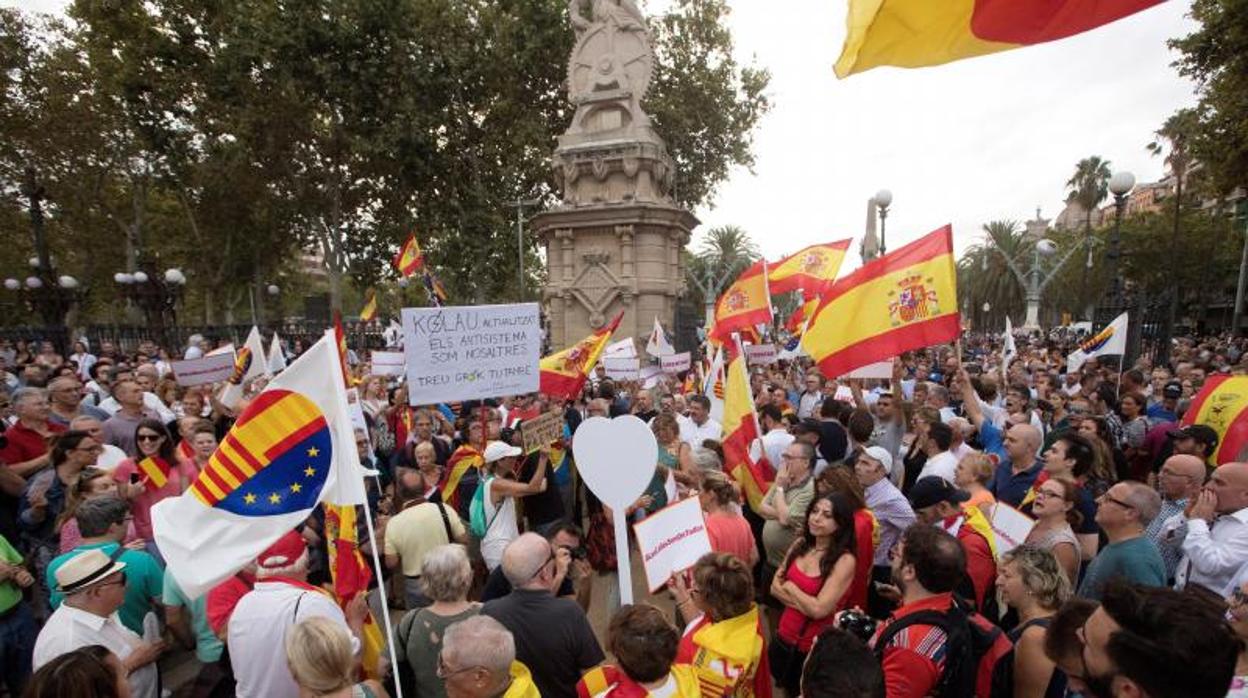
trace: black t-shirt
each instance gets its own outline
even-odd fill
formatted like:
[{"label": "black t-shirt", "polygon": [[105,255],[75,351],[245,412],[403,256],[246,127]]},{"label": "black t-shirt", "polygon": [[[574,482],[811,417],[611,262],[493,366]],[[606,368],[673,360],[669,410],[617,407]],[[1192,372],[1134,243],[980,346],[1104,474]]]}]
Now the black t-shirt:
[{"label": "black t-shirt", "polygon": [[[564,509],[560,491],[554,480],[549,465],[546,471],[546,487],[543,491],[523,497],[523,508],[525,520],[530,530],[564,517]],[[519,481],[528,482],[535,472],[540,455],[538,451],[526,457],[519,474]]]},{"label": "black t-shirt", "polygon": [[634,415],[643,421],[648,423],[658,414],[658,410],[651,410],[634,413]]},{"label": "black t-shirt", "polygon": [[576,698],[576,683],[585,671],[603,662],[605,657],[584,612],[573,600],[553,597],[549,592],[517,589],[507,596],[487,602],[480,613],[496,619],[514,635],[517,660],[522,662],[531,670],[533,679],[543,698]]},{"label": "black t-shirt", "polygon": [[820,422],[820,439],[818,449],[820,456],[828,463],[834,463],[845,459],[848,449],[848,440],[846,431],[840,423],[834,420],[825,420]]},{"label": "black t-shirt", "polygon": [[[512,591],[512,585],[505,575],[500,564],[490,573],[483,589],[481,599],[482,603],[508,596]],[[563,597],[575,595],[575,588],[570,578],[565,576],[559,588],[557,596]]]}]

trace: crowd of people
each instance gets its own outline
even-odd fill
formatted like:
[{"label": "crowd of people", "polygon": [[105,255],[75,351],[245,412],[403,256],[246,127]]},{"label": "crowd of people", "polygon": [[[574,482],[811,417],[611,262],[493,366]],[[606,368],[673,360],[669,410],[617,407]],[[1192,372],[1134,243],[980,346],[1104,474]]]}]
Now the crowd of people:
[{"label": "crowd of people", "polygon": [[[747,502],[702,381],[667,375],[649,384],[613,380],[598,366],[574,401],[527,394],[482,402],[410,406],[402,380],[370,374],[366,355],[353,362],[364,425],[355,434],[360,461],[381,475],[367,480],[372,521],[359,522],[361,548],[389,569],[369,593],[340,604],[331,593],[325,518],[319,511],[207,594],[189,599],[167,568],[152,533],[151,507],[187,490],[246,404],[223,406],[212,386],[183,387],[172,374],[170,357],[199,355],[215,347],[202,337],[173,352],[149,342],[126,348],[80,340],[65,357],[53,345],[0,342],[0,696],[161,696],[173,686],[160,661],[181,649],[196,672],[177,689],[190,696],[448,696],[772,696],[921,698],[927,696],[1248,697],[1248,464],[1232,453],[1215,463],[1219,432],[1181,420],[1210,375],[1248,373],[1244,341],[1225,337],[1177,340],[1166,365],[1101,358],[1068,368],[1066,342],[1020,335],[1018,354],[1006,363],[999,339],[967,334],[957,346],[937,346],[897,358],[891,379],[835,380],[801,359],[750,368],[760,435],[751,454],[775,474],[756,508]],[[654,595],[622,607],[613,522],[618,515],[633,523],[691,496],[700,502],[712,550]],[[648,422],[660,448],[646,493],[622,512],[605,505],[579,479],[571,447],[583,419],[629,414]],[[400,610],[391,633],[398,665],[362,666],[364,626],[383,603]],[[549,413],[563,420],[562,438],[536,451],[522,448],[524,423]],[[1025,540],[1008,545],[993,527],[1005,506],[1031,521]],[[160,483],[141,464],[151,459],[169,466]]]}]

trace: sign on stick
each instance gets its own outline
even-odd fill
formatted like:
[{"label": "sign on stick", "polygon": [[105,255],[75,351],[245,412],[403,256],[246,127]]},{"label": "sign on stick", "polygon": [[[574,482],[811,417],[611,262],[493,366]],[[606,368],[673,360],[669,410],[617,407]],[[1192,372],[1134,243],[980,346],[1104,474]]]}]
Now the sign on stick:
[{"label": "sign on stick", "polygon": [[179,385],[190,386],[221,382],[227,380],[233,372],[235,359],[234,352],[225,353],[212,353],[196,359],[171,361],[171,368]]},{"label": "sign on stick", "polygon": [[701,556],[712,551],[702,510],[697,497],[689,497],[652,514],[633,526],[642,558],[648,585],[652,593],[663,587],[673,574],[692,567]]},{"label": "sign on stick", "polygon": [[394,376],[399,376],[403,375],[406,361],[404,353],[400,351],[374,351],[371,355],[371,364],[372,368],[371,372],[373,375]]},{"label": "sign on stick", "polygon": [[763,344],[745,346],[745,351],[748,365],[768,365],[776,362],[778,358],[778,353],[775,344],[769,343]]},{"label": "sign on stick", "polygon": [[660,359],[661,370],[665,373],[673,374],[689,370],[691,366],[691,352],[681,352],[683,353],[661,356]]},{"label": "sign on stick", "polygon": [[606,375],[613,380],[639,380],[640,368],[640,359],[635,356],[630,357],[624,356],[606,356],[601,359]]}]

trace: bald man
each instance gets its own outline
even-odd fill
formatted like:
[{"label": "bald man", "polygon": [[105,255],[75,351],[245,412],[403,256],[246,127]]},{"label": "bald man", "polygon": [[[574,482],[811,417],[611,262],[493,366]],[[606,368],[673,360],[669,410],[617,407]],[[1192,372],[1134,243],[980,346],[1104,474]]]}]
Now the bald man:
[{"label": "bald man", "polygon": [[1158,473],[1157,488],[1161,498],[1161,507],[1158,515],[1145,530],[1145,536],[1156,544],[1165,564],[1167,579],[1172,583],[1180,560],[1183,554],[1181,547],[1187,532],[1187,520],[1183,514],[1190,500],[1201,492],[1206,476],[1206,467],[1202,459],[1192,455],[1180,454],[1167,458]]},{"label": "bald man", "polygon": [[1234,462],[1218,467],[1190,507],[1187,514],[1188,531],[1182,544],[1183,557],[1176,572],[1176,587],[1182,588],[1189,584],[1201,587],[1219,595],[1226,589],[1239,568],[1248,558],[1248,463]]},{"label": "bald man", "polygon": [[1015,424],[1006,431],[1003,445],[1005,456],[997,467],[989,487],[996,500],[1018,508],[1044,466],[1037,456],[1042,440],[1041,431],[1029,424]]}]

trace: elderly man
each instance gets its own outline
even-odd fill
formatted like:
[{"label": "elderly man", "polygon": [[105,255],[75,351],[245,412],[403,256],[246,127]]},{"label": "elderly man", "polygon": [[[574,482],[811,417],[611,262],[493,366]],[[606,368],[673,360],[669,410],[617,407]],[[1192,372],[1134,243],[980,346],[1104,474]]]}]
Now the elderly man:
[{"label": "elderly man", "polygon": [[1154,586],[1166,586],[1165,566],[1156,547],[1144,534],[1144,530],[1156,516],[1160,508],[1160,497],[1154,490],[1139,482],[1125,481],[1116,484],[1098,499],[1096,521],[1104,530],[1109,542],[1089,564],[1077,595],[1093,600],[1099,601],[1107,583],[1119,578],[1132,583]]},{"label": "elderly man", "polygon": [[[904,531],[916,522],[916,515],[907,499],[889,478],[893,465],[893,458],[883,447],[868,447],[860,453],[854,465],[855,475],[864,489],[866,504],[880,526],[880,540],[875,549],[872,573],[873,580],[880,583],[889,583],[891,576],[891,552]],[[876,593],[875,584],[869,587],[868,609],[873,617],[884,618],[888,615],[889,604]]]},{"label": "elderly man", "polygon": [[817,418],[825,397],[824,392],[824,377],[817,372],[810,372],[804,378],[805,389],[798,399],[797,413],[799,418],[803,419],[812,418]]},{"label": "elderly man", "polygon": [[516,641],[516,658],[528,667],[542,696],[549,698],[575,698],[577,681],[584,672],[604,660],[604,655],[583,610],[572,600],[555,597],[551,591],[558,573],[560,555],[553,551],[549,541],[534,533],[525,533],[513,540],[504,550],[501,566],[513,589],[509,595],[484,603],[481,613],[497,620],[512,633]]},{"label": "elderly man", "polygon": [[1187,532],[1187,520],[1184,513],[1191,499],[1199,494],[1205,482],[1206,470],[1204,462],[1196,456],[1181,454],[1167,458],[1157,474],[1157,488],[1161,497],[1161,506],[1158,514],[1145,530],[1145,536],[1156,544],[1166,567],[1167,580],[1173,581],[1179,562],[1183,555],[1181,547]]},{"label": "elderly man", "polygon": [[807,509],[814,495],[813,471],[816,461],[815,448],[803,441],[794,441],[785,448],[777,465],[777,474],[772,486],[763,498],[758,512],[766,521],[763,527],[762,537],[766,560],[765,573],[773,573],[782,564],[795,536],[803,529]]},{"label": "elderly man", "polygon": [[1200,587],[1220,595],[1248,556],[1248,463],[1227,463],[1217,468],[1187,511],[1188,530],[1182,544],[1183,557],[1176,572],[1176,586],[1181,589],[1190,584]]},{"label": "elderly man", "polygon": [[107,419],[109,415],[104,411],[83,402],[84,390],[81,382],[75,376],[62,376],[50,381],[48,388],[48,394],[50,406],[49,421],[63,427],[68,428],[73,419],[79,416],[87,416],[102,420]]},{"label": "elderly man", "polygon": [[[106,442],[119,448],[132,458],[137,456],[137,446],[135,440],[135,435],[138,425],[143,419],[156,418],[156,413],[145,408],[142,389],[136,381],[128,379],[121,379],[114,384],[113,399],[118,403],[119,407],[108,420],[103,423],[103,433]],[[102,404],[100,409],[107,409]]]},{"label": "elderly man", "polygon": [[0,461],[7,466],[12,473],[25,478],[50,464],[48,443],[51,438],[64,431],[64,427],[49,421],[50,409],[46,392],[40,388],[20,388],[13,393],[11,401],[17,420],[4,433],[7,443],[0,451]]},{"label": "elderly man", "polygon": [[157,660],[164,648],[164,642],[147,643],[119,621],[116,612],[124,603],[126,586],[125,563],[112,559],[101,550],[91,549],[78,553],[59,568],[56,577],[56,590],[65,596],[64,603],[53,613],[39,634],[35,644],[33,665],[36,670],[59,656],[90,645],[103,645],[119,658],[132,694],[136,698],[156,698],[159,694]]},{"label": "elderly man", "polygon": [[432,601],[426,597],[421,588],[420,579],[423,561],[427,552],[440,545],[467,542],[467,532],[455,509],[441,502],[427,502],[422,496],[426,485],[420,472],[404,468],[396,479],[396,493],[401,509],[389,521],[386,527],[384,542],[385,561],[389,568],[401,567],[404,576],[407,609],[427,607]]},{"label": "elderly man", "polygon": [[447,698],[538,698],[543,695],[526,666],[516,660],[517,648],[513,634],[497,620],[487,616],[475,616],[451,625],[445,632],[438,661],[438,676],[444,680]]}]

